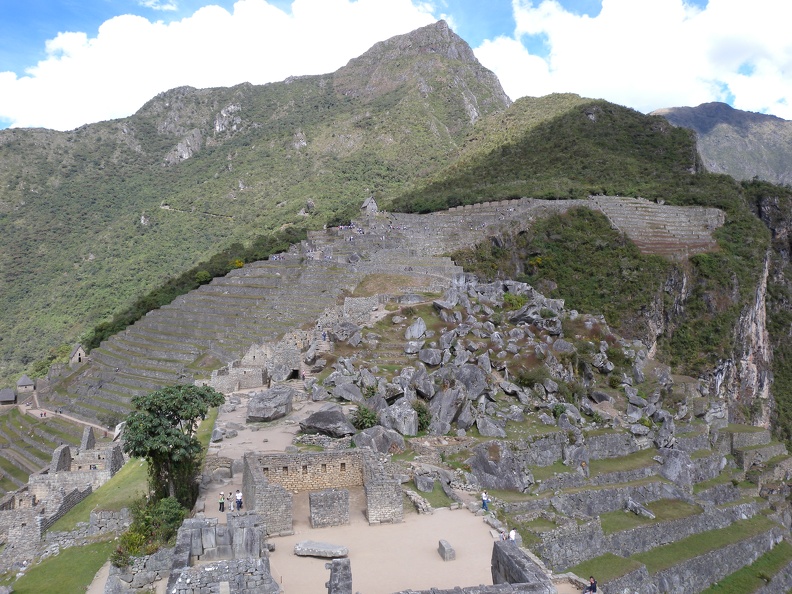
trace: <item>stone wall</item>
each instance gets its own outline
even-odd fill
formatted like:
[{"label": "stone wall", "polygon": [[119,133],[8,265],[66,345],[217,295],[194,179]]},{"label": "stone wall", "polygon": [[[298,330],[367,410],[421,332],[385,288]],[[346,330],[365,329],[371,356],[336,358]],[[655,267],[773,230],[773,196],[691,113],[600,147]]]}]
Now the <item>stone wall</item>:
[{"label": "stone wall", "polygon": [[761,508],[760,504],[752,502],[732,506],[722,509],[711,507],[696,515],[677,520],[646,525],[605,535],[602,530],[599,518],[580,524],[573,522],[540,534],[540,542],[533,550],[553,571],[560,571],[608,552],[623,556],[644,552],[665,544],[672,543],[692,535],[728,526],[738,520],[754,516]]},{"label": "stone wall", "polygon": [[252,559],[228,560],[186,569],[180,573],[180,580],[173,587],[168,589],[169,594],[218,594],[225,592],[240,594],[278,594],[281,590],[271,575],[268,558]]},{"label": "stone wall", "polygon": [[539,565],[535,562],[512,541],[496,541],[493,545],[491,567],[493,584],[524,584],[532,588],[526,591],[544,594],[555,594],[556,590],[549,578]]},{"label": "stone wall", "polygon": [[390,523],[398,523],[403,521],[403,502],[401,486],[397,480],[383,480],[381,481],[373,481],[365,485],[366,500],[367,506],[366,513],[369,524]]},{"label": "stone wall", "polygon": [[327,489],[322,491],[312,492],[309,495],[310,523],[312,528],[317,528],[335,526],[349,524],[350,520],[349,491],[342,489]]},{"label": "stone wall", "polygon": [[245,501],[252,502],[253,508],[265,518],[268,534],[278,534],[291,533],[293,520],[291,492],[365,486],[368,519],[370,523],[399,522],[403,520],[403,505],[400,485],[397,480],[388,478],[381,461],[370,450],[343,450],[311,453],[277,454],[259,454],[249,453],[244,456],[243,495]]},{"label": "stone wall", "polygon": [[290,491],[306,491],[340,487],[363,486],[363,459],[360,452],[351,450],[337,452],[321,452],[286,454],[246,455],[247,459],[258,464],[265,478],[270,482],[281,486]]},{"label": "stone wall", "polygon": [[271,483],[264,474],[257,456],[250,454],[244,456],[243,479],[243,497],[249,508],[258,512],[264,520],[268,535],[284,534],[291,534],[293,519],[292,496],[288,491],[279,485]]},{"label": "stone wall", "polygon": [[[699,556],[695,557],[650,576],[644,566],[624,576],[601,584],[603,592],[611,594],[656,594],[668,592],[700,592],[724,577],[753,562],[782,540],[780,529],[775,528],[770,531]],[[771,592],[779,592],[787,590],[779,589]],[[781,577],[779,581],[783,581],[787,578]]]}]

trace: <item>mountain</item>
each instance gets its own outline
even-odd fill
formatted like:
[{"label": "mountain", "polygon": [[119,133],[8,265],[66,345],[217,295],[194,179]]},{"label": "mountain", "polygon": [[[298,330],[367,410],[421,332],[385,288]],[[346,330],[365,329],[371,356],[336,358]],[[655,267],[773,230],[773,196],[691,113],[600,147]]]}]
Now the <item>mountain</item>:
[{"label": "mountain", "polygon": [[663,117],[674,125],[691,129],[697,133],[697,144],[705,167],[711,172],[728,174],[736,179],[743,180],[756,178],[782,185],[792,185],[792,122],[770,115],[737,110],[724,103],[712,102],[693,107],[676,107],[657,110],[652,113]]},{"label": "mountain", "polygon": [[365,198],[397,192],[451,161],[475,121],[511,104],[494,74],[479,65],[469,46],[442,22],[381,42],[333,74],[291,78],[279,83],[211,89],[176,88],[155,97],[129,118],[83,126],[68,133],[39,129],[0,130],[0,378],[13,379],[56,345],[73,342],[96,324],[171,278],[235,244],[250,244],[254,237],[321,227],[330,220],[347,220]]}]

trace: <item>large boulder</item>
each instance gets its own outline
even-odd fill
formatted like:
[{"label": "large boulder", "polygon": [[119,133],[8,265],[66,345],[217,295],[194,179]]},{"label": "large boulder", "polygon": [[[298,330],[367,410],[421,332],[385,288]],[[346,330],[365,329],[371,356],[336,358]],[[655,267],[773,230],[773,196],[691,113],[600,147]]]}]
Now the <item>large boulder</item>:
[{"label": "large boulder", "polygon": [[384,427],[394,430],[403,435],[410,436],[415,436],[418,432],[418,414],[407,399],[402,398],[385,410],[381,415],[381,422]]},{"label": "large boulder", "polygon": [[505,430],[491,418],[486,416],[480,416],[476,421],[476,425],[480,435],[486,437],[505,438],[506,434]]},{"label": "large boulder", "polygon": [[405,447],[404,437],[397,432],[379,425],[366,429],[357,434],[353,438],[353,443],[359,448],[367,447],[378,453],[398,453],[404,451]]},{"label": "large boulder", "polygon": [[432,418],[429,429],[430,434],[437,435],[443,435],[449,432],[451,428],[451,423],[455,420],[459,413],[462,406],[466,400],[465,395],[463,390],[457,388],[453,389],[449,389],[439,391],[432,400],[429,405]]},{"label": "large boulder", "polygon": [[464,364],[455,372],[455,379],[465,386],[469,398],[473,400],[479,397],[487,387],[487,377],[483,370],[477,366],[472,364]]},{"label": "large boulder", "polygon": [[356,434],[356,430],[347,419],[339,406],[331,405],[312,414],[300,423],[300,428],[303,433],[318,433],[338,438]]},{"label": "large boulder", "polygon": [[352,383],[345,383],[347,384],[342,384],[335,387],[332,392],[333,396],[341,400],[349,401],[357,403],[362,403],[366,401],[359,387]]},{"label": "large boulder", "polygon": [[490,441],[476,446],[473,457],[467,460],[471,468],[471,472],[475,475],[482,487],[489,489],[514,490],[524,493],[535,481],[528,465],[511,450],[508,443],[499,441]]},{"label": "large boulder", "polygon": [[425,323],[423,319],[419,317],[414,323],[409,326],[405,332],[404,336],[406,340],[410,341],[419,339],[424,336],[427,328]]},{"label": "large boulder", "polygon": [[296,390],[286,385],[277,385],[263,392],[253,394],[248,403],[247,416],[246,418],[247,422],[260,422],[269,421],[284,417],[292,411],[292,405]]},{"label": "large boulder", "polygon": [[428,365],[433,366],[437,366],[441,364],[442,358],[442,350],[433,348],[429,348],[425,349],[421,349],[418,353],[419,360]]}]

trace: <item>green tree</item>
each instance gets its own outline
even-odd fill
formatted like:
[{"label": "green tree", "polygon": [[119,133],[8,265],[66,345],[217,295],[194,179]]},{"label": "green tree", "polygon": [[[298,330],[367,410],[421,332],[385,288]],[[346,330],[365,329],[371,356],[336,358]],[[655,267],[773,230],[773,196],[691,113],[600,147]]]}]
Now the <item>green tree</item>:
[{"label": "green tree", "polygon": [[204,419],[210,407],[218,406],[224,402],[224,396],[208,386],[199,387],[185,385],[168,387],[147,395],[133,397],[132,402],[136,409],[128,416],[124,434],[124,451],[132,456],[146,459],[149,467],[149,487],[156,501],[165,497],[173,497],[187,508],[191,508],[195,492],[194,479],[199,469],[202,447],[195,434],[199,420]]}]

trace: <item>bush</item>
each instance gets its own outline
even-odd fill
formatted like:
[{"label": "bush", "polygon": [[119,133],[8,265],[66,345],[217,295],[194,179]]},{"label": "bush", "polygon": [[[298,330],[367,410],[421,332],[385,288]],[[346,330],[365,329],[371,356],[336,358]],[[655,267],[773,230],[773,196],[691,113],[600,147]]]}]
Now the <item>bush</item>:
[{"label": "bush", "polygon": [[505,293],[503,299],[504,303],[504,307],[510,309],[520,309],[527,303],[528,299],[526,295],[520,295],[513,293]]},{"label": "bush", "polygon": [[558,403],[553,406],[552,411],[553,416],[557,419],[558,418],[563,414],[565,414],[567,410],[565,405],[561,403]]},{"label": "bush", "polygon": [[358,409],[351,413],[350,418],[351,423],[357,430],[363,430],[375,426],[378,422],[378,415],[376,411],[364,405],[358,405]]},{"label": "bush", "polygon": [[429,427],[431,423],[431,414],[428,405],[422,400],[414,400],[412,403],[412,408],[418,413],[418,431],[426,431]]},{"label": "bush", "polygon": [[521,367],[515,374],[515,382],[518,386],[523,387],[532,388],[536,383],[541,383],[550,376],[549,371],[544,365],[539,365],[535,367],[529,368]]},{"label": "bush", "polygon": [[119,539],[119,545],[111,556],[111,562],[117,567],[124,567],[130,564],[131,557],[152,554],[161,547],[173,544],[176,534],[188,511],[180,505],[175,498],[165,498],[153,503],[148,502],[144,499],[140,499],[131,506],[133,521],[129,528]]}]

